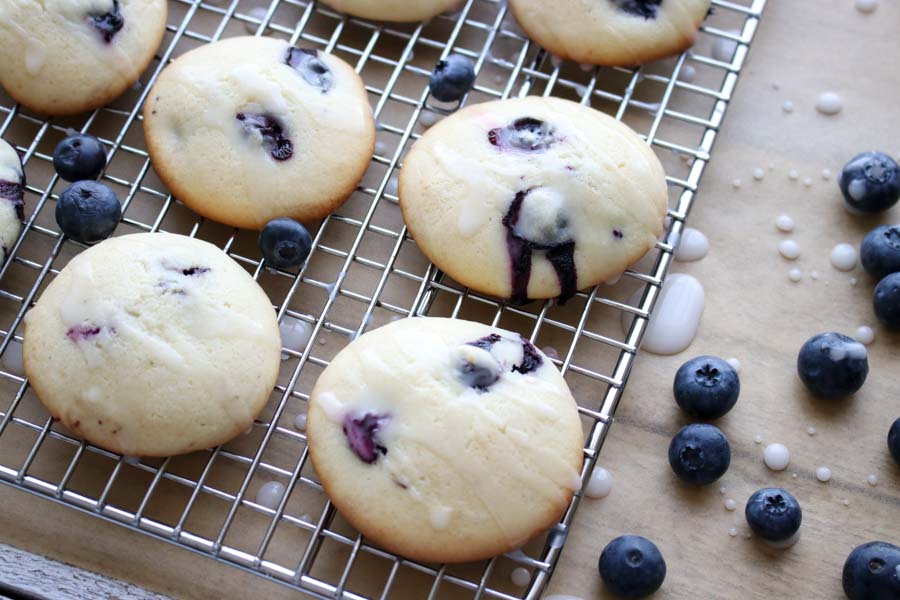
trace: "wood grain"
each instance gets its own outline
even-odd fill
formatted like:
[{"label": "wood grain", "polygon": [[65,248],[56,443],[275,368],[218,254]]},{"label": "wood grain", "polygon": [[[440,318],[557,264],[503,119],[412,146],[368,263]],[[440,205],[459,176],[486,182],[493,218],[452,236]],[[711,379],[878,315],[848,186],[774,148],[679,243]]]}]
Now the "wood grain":
[{"label": "wood grain", "polygon": [[18,594],[28,594],[42,598],[68,598],[74,600],[89,600],[99,598],[113,598],[117,600],[168,600],[165,596],[144,590],[134,585],[55,561],[0,543],[0,571],[3,575],[2,583],[13,588]]}]

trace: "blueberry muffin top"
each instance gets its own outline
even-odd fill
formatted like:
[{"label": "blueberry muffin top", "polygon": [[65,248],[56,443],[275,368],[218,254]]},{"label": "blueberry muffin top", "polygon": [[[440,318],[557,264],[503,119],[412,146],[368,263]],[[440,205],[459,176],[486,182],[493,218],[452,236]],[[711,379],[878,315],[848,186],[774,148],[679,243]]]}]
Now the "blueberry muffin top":
[{"label": "blueberry muffin top", "polygon": [[0,65],[0,83],[13,98],[38,113],[53,115],[69,115],[100,107],[116,98],[132,86],[149,63],[160,44],[165,30],[167,7],[165,0],[0,0]]},{"label": "blueberry muffin top", "polygon": [[280,338],[274,311],[264,292],[240,265],[210,243],[175,234],[147,233],[111,238],[75,256],[45,290],[34,308],[26,314],[23,355],[25,368],[34,390],[51,414],[77,435],[108,449],[130,455],[168,456],[216,446],[246,430],[270,397],[280,365]]},{"label": "blueberry muffin top", "polygon": [[644,255],[660,235],[667,202],[665,175],[657,158],[640,137],[623,124],[595,110],[562,99],[528,97],[469,106],[437,124],[418,141],[407,157],[398,182],[404,219],[419,248],[443,271],[475,290],[519,302],[555,297],[565,301],[577,291],[615,276]]},{"label": "blueberry muffin top", "polygon": [[9,250],[20,235],[24,216],[24,200],[25,178],[24,172],[20,158],[14,148],[4,140],[0,139],[0,247],[3,253],[0,259],[5,260]]},{"label": "blueberry muffin top", "polygon": [[307,425],[311,458],[327,494],[341,513],[368,538],[401,555],[423,561],[458,562],[484,558],[519,547],[535,535],[554,524],[580,485],[583,436],[577,408],[563,378],[550,361],[523,336],[478,323],[436,318],[417,318],[397,321],[363,335],[338,354],[318,380],[311,396]]},{"label": "blueberry muffin top", "polygon": [[238,37],[203,46],[184,54],[162,72],[144,107],[145,133],[154,168],[176,197],[202,216],[233,226],[260,230],[272,218],[291,217],[305,221],[321,218],[333,211],[352,193],[370,162],[374,146],[374,120],[363,83],[352,67],[338,58],[315,49],[292,47],[285,41],[268,38]]},{"label": "blueberry muffin top", "polygon": [[510,0],[510,7],[525,32],[535,41],[555,55],[581,63],[615,66],[633,66],[681,52],[692,45],[700,24],[710,9],[710,0],[556,0],[552,3],[541,0]]},{"label": "blueberry muffin top", "polygon": [[444,12],[458,7],[462,4],[462,0],[323,0],[324,4],[328,5],[337,10],[354,16],[368,19],[398,22],[412,22],[425,20]]}]

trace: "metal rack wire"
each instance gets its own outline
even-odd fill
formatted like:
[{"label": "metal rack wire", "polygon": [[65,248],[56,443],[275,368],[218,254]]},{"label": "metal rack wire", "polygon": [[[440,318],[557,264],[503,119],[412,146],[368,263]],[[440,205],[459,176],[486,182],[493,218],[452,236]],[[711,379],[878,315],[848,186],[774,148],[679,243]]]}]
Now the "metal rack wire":
[{"label": "metal rack wire", "polygon": [[[559,63],[528,41],[511,18],[504,0],[467,0],[459,12],[416,25],[385,25],[344,17],[310,0],[277,0],[258,5],[252,0],[225,0],[226,4],[189,0],[170,0],[169,28],[160,52],[138,85],[115,104],[79,118],[43,120],[18,107],[0,90],[0,135],[22,152],[28,177],[25,230],[0,269],[0,467],[0,482],[94,515],[323,598],[538,598],[552,576],[581,497],[578,493],[557,526],[519,551],[476,564],[453,566],[420,565],[371,546],[335,513],[309,465],[303,428],[295,425],[318,373],[350,339],[393,318],[410,315],[441,315],[479,320],[524,332],[555,359],[578,399],[585,432],[585,479],[592,471],[625,386],[650,313],[658,294],[767,0],[716,0],[695,48],[681,56],[639,69],[599,69]],[[311,330],[304,347],[284,348],[282,374],[269,404],[250,432],[223,447],[160,461],[123,457],[79,441],[51,419],[32,392],[21,370],[22,317],[49,281],[83,246],[61,237],[53,218],[54,201],[63,187],[50,166],[53,146],[71,129],[93,132],[106,144],[110,160],[104,179],[124,198],[124,216],[116,234],[161,230],[189,234],[217,244],[248,269],[270,295],[281,319]],[[626,272],[619,283],[580,293],[563,308],[550,302],[517,308],[463,289],[426,262],[407,233],[396,205],[396,172],[406,151],[430,123],[453,109],[428,99],[426,79],[434,62],[452,51],[474,58],[479,77],[466,103],[527,94],[560,95],[606,111],[635,128],[659,154],[669,174],[670,203],[668,232],[648,256]],[[347,204],[317,227],[311,259],[300,272],[263,269],[252,233],[234,230],[198,218],[171,197],[153,173],[143,141],[140,108],[157,75],[169,60],[195,46],[246,31],[318,47],[347,59],[364,78],[379,125],[378,143],[369,173]],[[286,492],[274,510],[254,501],[254,491],[270,479],[284,483]],[[514,567],[526,567],[533,574],[527,588],[515,588],[507,576]]]}]

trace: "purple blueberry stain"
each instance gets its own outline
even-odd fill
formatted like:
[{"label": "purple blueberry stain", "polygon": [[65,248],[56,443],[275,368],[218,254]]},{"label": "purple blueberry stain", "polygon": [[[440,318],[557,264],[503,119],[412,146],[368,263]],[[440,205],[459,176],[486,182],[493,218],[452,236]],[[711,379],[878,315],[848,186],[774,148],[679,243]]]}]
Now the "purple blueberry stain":
[{"label": "purple blueberry stain", "polygon": [[490,351],[494,344],[498,342],[503,338],[498,334],[491,334],[489,335],[469,343],[467,345],[473,346],[487,351]]},{"label": "purple blueberry stain", "polygon": [[640,17],[646,20],[657,18],[659,8],[663,0],[612,0],[617,7],[624,12],[633,16]]},{"label": "purple blueberry stain", "polygon": [[0,197],[13,203],[17,215],[20,220],[24,220],[24,184],[2,180],[0,180]]},{"label": "purple blueberry stain", "polygon": [[188,268],[182,269],[180,270],[181,274],[187,277],[201,276],[209,272],[212,270],[208,267],[193,266]]},{"label": "purple blueberry stain", "polygon": [[249,135],[258,132],[262,139],[262,145],[276,161],[285,161],[293,156],[293,145],[286,135],[285,129],[279,120],[272,115],[239,112],[234,116],[241,125],[245,133]]},{"label": "purple blueberry stain", "polygon": [[623,239],[624,235],[622,231],[618,229],[613,229],[612,233],[614,238],[619,239]]},{"label": "purple blueberry stain", "polygon": [[77,325],[79,326],[72,327],[67,331],[66,335],[74,344],[82,341],[89,341],[96,336],[100,334],[102,328],[98,326],[84,325]]},{"label": "purple blueberry stain", "polygon": [[[512,365],[511,371],[523,374],[527,374],[538,369],[543,363],[543,359],[535,346],[526,338],[520,335],[518,341],[522,345],[523,355],[521,361],[517,364]],[[471,365],[474,369],[470,373],[462,369],[461,378],[463,383],[480,391],[487,391],[491,385],[501,378],[496,373],[482,368],[480,372],[476,372],[477,366]],[[498,334],[491,334],[466,344],[491,352],[493,346],[504,339]]]},{"label": "purple blueberry stain", "polygon": [[101,35],[105,43],[110,44],[115,36],[124,26],[124,18],[120,11],[120,5],[118,0],[113,0],[113,7],[111,11],[99,14],[89,14],[86,18],[89,24],[95,28]]},{"label": "purple blueberry stain", "polygon": [[547,123],[535,118],[525,117],[518,119],[503,127],[492,129],[488,132],[488,140],[490,144],[502,150],[516,150],[529,153],[538,153],[546,151],[559,140],[551,126]]},{"label": "purple blueberry stain", "polygon": [[284,63],[295,69],[307,83],[321,90],[322,93],[327,93],[334,86],[334,76],[331,70],[319,56],[318,50],[314,49],[289,47]]},{"label": "purple blueberry stain", "polygon": [[523,357],[522,362],[518,365],[513,366],[513,370],[522,374],[527,374],[537,369],[543,364],[543,360],[535,346],[526,338],[520,335],[520,340],[523,347]]},{"label": "purple blueberry stain", "polygon": [[576,293],[577,274],[574,260],[575,242],[563,235],[568,229],[568,223],[561,216],[556,221],[555,235],[550,234],[542,235],[540,240],[530,239],[522,233],[520,221],[523,203],[532,189],[517,193],[509,209],[502,222],[507,231],[507,246],[510,259],[513,292],[511,296],[512,303],[523,304],[529,300],[527,290],[531,275],[532,255],[535,251],[543,252],[557,274],[561,290],[558,302],[561,306]]},{"label": "purple blueberry stain", "polygon": [[377,414],[369,412],[360,417],[347,414],[343,419],[343,432],[352,451],[364,462],[368,464],[375,463],[380,455],[386,455],[388,450],[381,442],[378,437],[378,433],[390,420],[389,415]]}]

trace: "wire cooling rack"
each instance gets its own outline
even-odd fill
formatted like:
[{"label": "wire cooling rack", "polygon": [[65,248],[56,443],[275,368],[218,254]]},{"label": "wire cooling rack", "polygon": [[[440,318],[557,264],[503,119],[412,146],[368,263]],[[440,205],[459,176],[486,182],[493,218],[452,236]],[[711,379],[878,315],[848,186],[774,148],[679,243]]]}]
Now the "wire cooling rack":
[{"label": "wire cooling rack", "polygon": [[[585,434],[585,479],[594,467],[652,310],[767,0],[715,0],[695,47],[684,55],[635,69],[585,67],[557,61],[524,37],[502,0],[467,0],[459,12],[416,25],[385,25],[347,18],[308,0],[202,2],[171,0],[167,33],[158,55],[135,88],[109,107],[76,118],[45,120],[27,113],[0,91],[0,134],[23,154],[28,180],[24,232],[0,270],[0,474],[0,481],[323,598],[538,598],[552,575],[582,495],[577,494],[558,525],[518,551],[481,563],[439,566],[408,561],[368,544],[332,509],[309,463],[303,424],[308,396],[317,375],[353,337],[398,317],[414,315],[449,316],[478,320],[522,332],[547,352],[563,372],[578,401]],[[65,185],[54,174],[50,161],[54,145],[70,130],[89,131],[106,143],[110,161],[103,178],[123,198],[124,215],[115,235],[156,230],[189,234],[215,243],[251,272],[273,300],[280,320],[296,333],[283,350],[281,377],[267,407],[250,431],[223,447],[161,461],[123,457],[79,441],[51,419],[32,392],[21,368],[22,318],[49,281],[84,246],[61,237],[53,217],[55,199]],[[408,148],[427,127],[453,110],[428,98],[426,77],[437,60],[453,51],[475,59],[479,77],[466,103],[523,95],[557,95],[596,107],[631,125],[657,152],[667,169],[670,198],[668,231],[652,251],[616,283],[581,292],[563,307],[547,301],[518,308],[461,288],[425,260],[404,228],[396,202],[396,173]],[[139,108],[160,71],[169,60],[201,44],[247,32],[278,37],[329,51],[349,61],[364,78],[379,126],[376,152],[364,181],[348,202],[315,229],[313,255],[300,272],[262,268],[253,232],[238,231],[198,218],[169,194],[153,172],[144,144]],[[274,509],[255,501],[259,488],[275,480],[287,489]],[[518,588],[509,579],[516,567],[529,569],[530,583]]]}]

